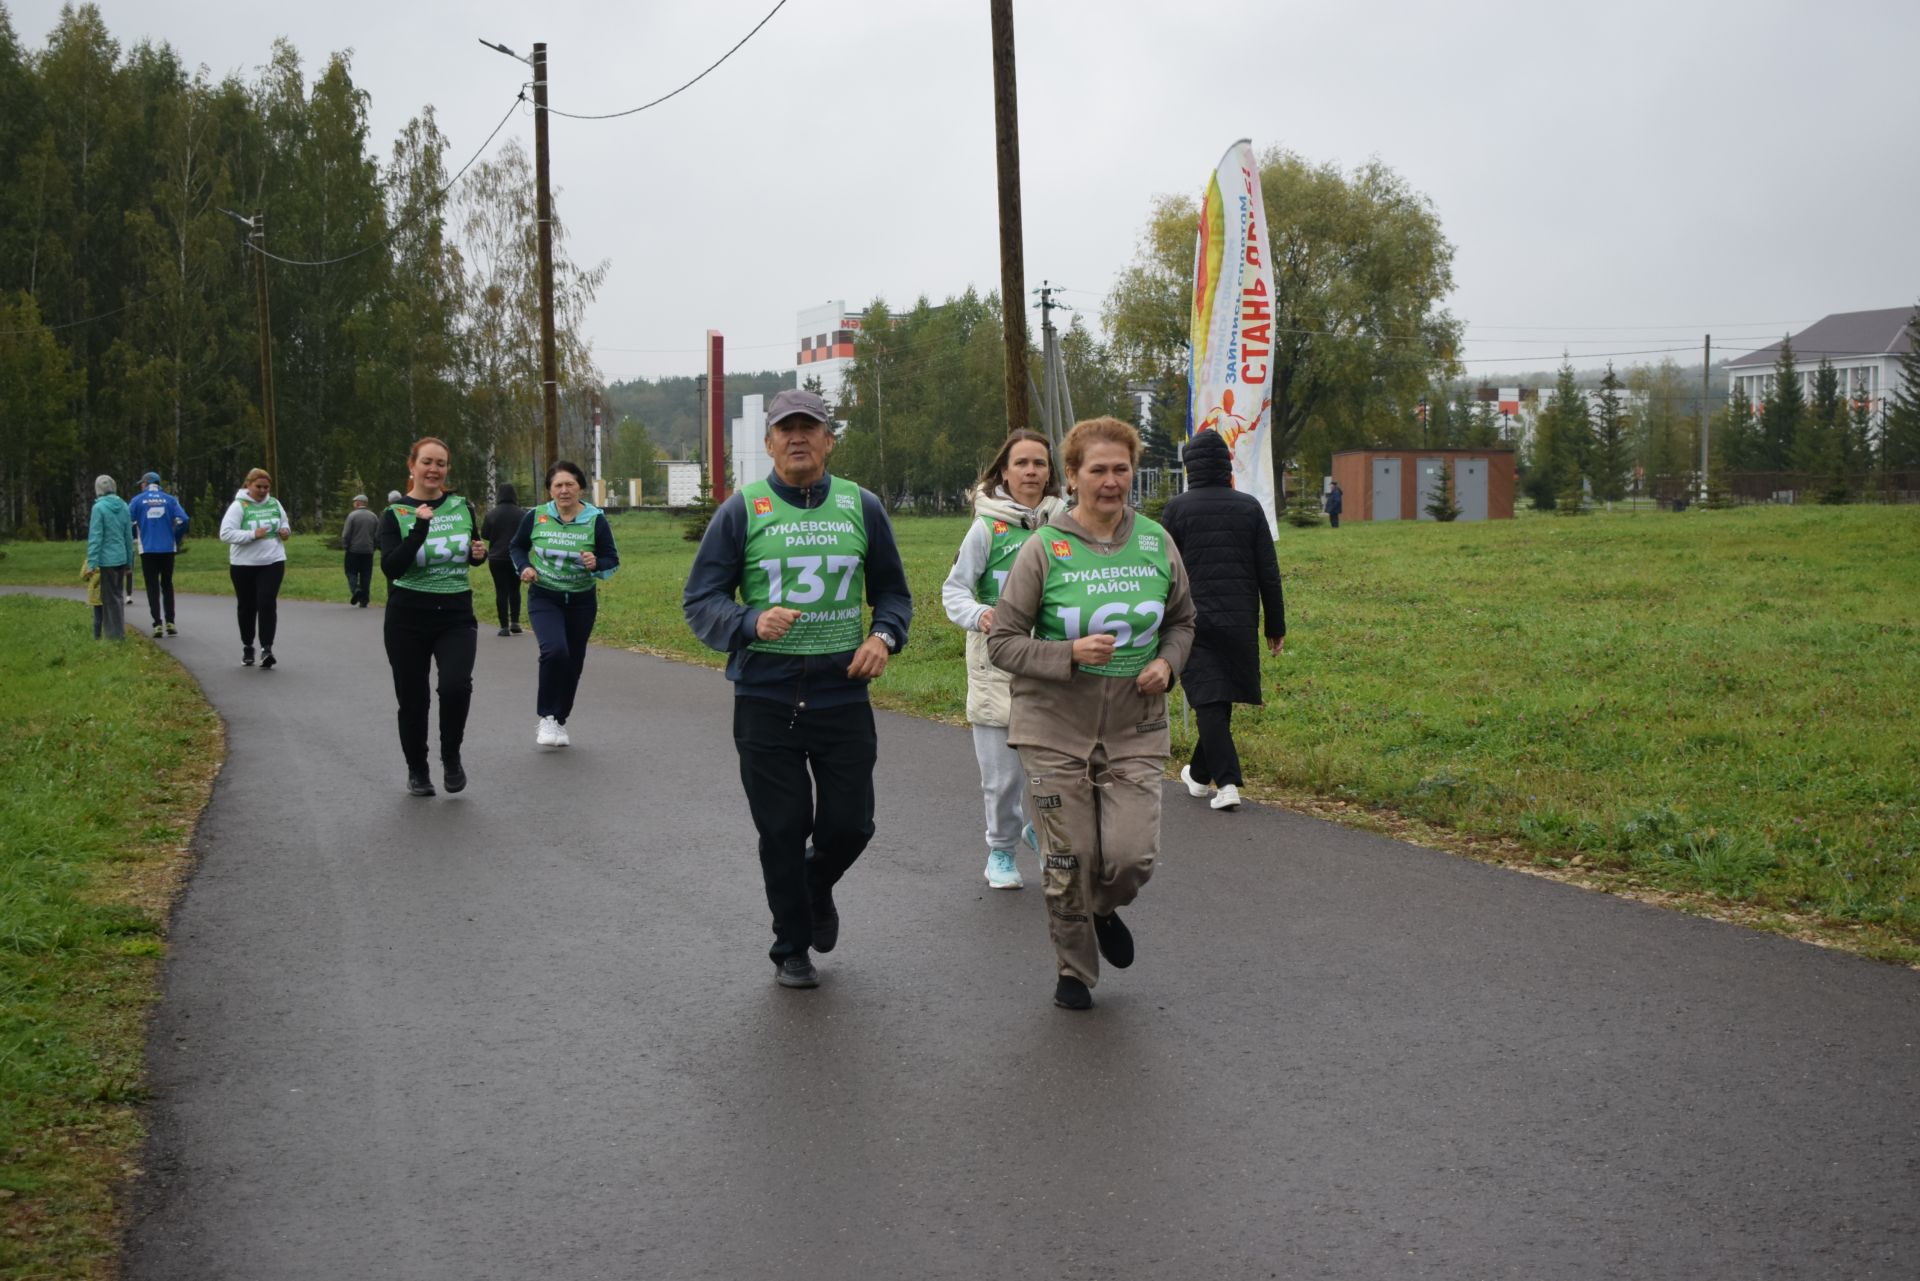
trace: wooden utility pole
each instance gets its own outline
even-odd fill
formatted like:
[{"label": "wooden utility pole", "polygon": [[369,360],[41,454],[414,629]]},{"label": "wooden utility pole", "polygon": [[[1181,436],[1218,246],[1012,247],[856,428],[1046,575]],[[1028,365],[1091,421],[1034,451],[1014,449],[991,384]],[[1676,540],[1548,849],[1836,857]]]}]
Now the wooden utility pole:
[{"label": "wooden utility pole", "polygon": [[249,238],[255,250],[257,287],[258,333],[261,368],[261,407],[265,441],[265,467],[277,490],[283,481],[277,463],[277,433],[272,364],[272,348],[264,212],[255,211],[250,225]]},{"label": "wooden utility pole", "polygon": [[557,365],[555,347],[554,292],[552,242],[552,212],[548,134],[548,67],[546,43],[533,44],[533,76],[539,272],[542,390],[545,462],[549,469],[558,459]]},{"label": "wooden utility pole", "polygon": [[1029,426],[1025,389],[1027,380],[1026,356],[1028,343],[1024,300],[1025,291],[1021,212],[1014,32],[1012,0],[991,0],[991,17],[1002,285],[1001,292],[1005,362],[1005,400],[1009,433]]}]

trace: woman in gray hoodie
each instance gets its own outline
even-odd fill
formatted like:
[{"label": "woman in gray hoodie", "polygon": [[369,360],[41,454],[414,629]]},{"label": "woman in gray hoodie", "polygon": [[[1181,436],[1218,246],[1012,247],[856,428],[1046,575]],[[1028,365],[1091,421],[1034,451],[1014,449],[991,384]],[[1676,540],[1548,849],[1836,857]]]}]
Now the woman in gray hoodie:
[{"label": "woman in gray hoodie", "polygon": [[1009,745],[1010,677],[989,660],[986,641],[1002,585],[1021,546],[1056,513],[1064,510],[1047,438],[1027,429],[1013,431],[980,475],[973,492],[975,515],[941,591],[948,619],[966,631],[967,715],[972,731],[985,808],[988,855],[984,876],[990,888],[1016,890],[1024,884],[1013,852],[1021,839],[1037,850],[1033,829],[1026,824],[1022,802],[1026,783],[1017,752]]}]

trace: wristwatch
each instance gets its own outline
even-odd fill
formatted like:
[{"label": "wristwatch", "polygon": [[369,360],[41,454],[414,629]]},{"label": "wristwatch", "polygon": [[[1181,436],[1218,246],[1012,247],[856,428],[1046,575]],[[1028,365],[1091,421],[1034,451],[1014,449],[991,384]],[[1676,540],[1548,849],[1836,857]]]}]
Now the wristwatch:
[{"label": "wristwatch", "polygon": [[898,640],[888,631],[876,629],[870,634],[882,641],[890,654],[898,653]]}]

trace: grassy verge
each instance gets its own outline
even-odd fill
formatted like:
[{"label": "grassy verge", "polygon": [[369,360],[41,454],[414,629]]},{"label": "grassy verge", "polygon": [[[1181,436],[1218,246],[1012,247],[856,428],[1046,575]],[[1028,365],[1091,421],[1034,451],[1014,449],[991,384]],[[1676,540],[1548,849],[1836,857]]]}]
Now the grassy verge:
[{"label": "grassy verge", "polygon": [[[1720,512],[1640,513],[1450,525],[1399,523],[1282,532],[1290,633],[1286,655],[1264,659],[1269,705],[1239,712],[1235,725],[1253,795],[1441,844],[1909,962],[1920,961],[1920,742],[1910,726],[1920,679],[1920,507],[1766,508]],[[912,642],[875,691],[884,706],[958,720],[964,701],[962,634],[943,620],[938,589],[967,522],[956,518],[897,522],[918,611]],[[607,587],[597,638],[713,665],[720,661],[686,633],[677,602],[693,550],[668,518],[642,514],[615,521],[626,567]],[[306,537],[294,540],[287,594],[343,598],[337,555]],[[75,548],[12,548],[0,579],[69,582],[79,566]],[[226,591],[222,549],[202,542],[181,564],[184,589]]]},{"label": "grassy verge", "polygon": [[221,756],[222,730],[191,679],[149,642],[95,643],[84,603],[0,596],[0,727],[8,746],[0,762],[0,1014],[0,1277],[110,1277],[120,1244],[114,1196],[129,1174],[143,1133],[136,1109],[143,1086],[145,1013],[155,993],[169,901],[187,864],[190,834]]}]

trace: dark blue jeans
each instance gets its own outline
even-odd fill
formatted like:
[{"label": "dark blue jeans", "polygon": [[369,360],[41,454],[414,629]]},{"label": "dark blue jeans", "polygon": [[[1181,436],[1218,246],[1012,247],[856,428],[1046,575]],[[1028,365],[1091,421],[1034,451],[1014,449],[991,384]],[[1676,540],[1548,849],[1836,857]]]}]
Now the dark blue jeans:
[{"label": "dark blue jeans", "polygon": [[537,713],[540,717],[553,716],[564,725],[572,710],[597,612],[597,592],[559,593],[534,584],[528,589],[527,617],[539,643]]}]

